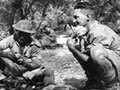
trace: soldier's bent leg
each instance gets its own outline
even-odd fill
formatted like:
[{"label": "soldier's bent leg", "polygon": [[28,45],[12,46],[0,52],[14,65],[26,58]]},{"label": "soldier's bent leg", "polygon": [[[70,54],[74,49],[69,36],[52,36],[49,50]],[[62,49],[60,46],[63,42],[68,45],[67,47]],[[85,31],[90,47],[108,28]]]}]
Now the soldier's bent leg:
[{"label": "soldier's bent leg", "polygon": [[0,70],[4,71],[5,67],[5,63],[3,61],[1,57],[0,60]]},{"label": "soldier's bent leg", "polygon": [[43,82],[44,86],[46,86],[52,84],[54,85],[55,84],[54,71],[52,69],[44,68],[42,69],[40,69],[37,74],[36,74],[32,80],[34,80],[32,81],[36,83],[39,82]]},{"label": "soldier's bent leg", "polygon": [[7,58],[1,58],[2,62],[4,62],[5,66],[5,68],[10,68],[8,69],[10,70],[5,73],[9,73],[12,72],[10,73],[16,72],[16,68],[13,66],[15,66],[13,62]]},{"label": "soldier's bent leg", "polygon": [[16,75],[21,76],[23,72],[25,72],[27,69],[24,67],[15,63],[9,59],[7,58],[1,58],[1,59],[5,64],[5,68],[8,68],[9,70],[8,72],[8,70],[4,73],[13,73],[11,74]]},{"label": "soldier's bent leg", "polygon": [[104,81],[105,84],[109,86],[111,84],[112,84],[116,77],[116,72],[115,67],[114,67],[112,62],[111,61],[108,57],[108,53],[104,47],[97,45],[99,46],[94,46],[90,49],[91,61],[93,64],[96,69],[97,67],[98,73],[99,71],[98,75],[100,75],[101,80]]}]

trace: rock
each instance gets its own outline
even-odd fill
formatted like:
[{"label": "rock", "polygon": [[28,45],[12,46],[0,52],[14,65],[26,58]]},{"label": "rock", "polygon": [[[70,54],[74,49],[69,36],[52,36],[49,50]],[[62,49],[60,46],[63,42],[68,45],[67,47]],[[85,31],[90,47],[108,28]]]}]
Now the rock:
[{"label": "rock", "polygon": [[69,85],[50,85],[46,87],[41,90],[77,90],[77,89]]},{"label": "rock", "polygon": [[53,89],[57,86],[55,85],[49,85],[45,87],[41,90],[55,90]]}]

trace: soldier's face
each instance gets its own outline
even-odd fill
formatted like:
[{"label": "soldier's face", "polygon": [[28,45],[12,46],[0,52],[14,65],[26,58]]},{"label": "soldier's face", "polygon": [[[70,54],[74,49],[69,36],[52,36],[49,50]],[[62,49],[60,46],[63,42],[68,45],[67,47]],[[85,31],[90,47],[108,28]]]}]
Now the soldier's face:
[{"label": "soldier's face", "polygon": [[80,9],[76,9],[75,8],[74,13],[73,23],[75,23],[75,26],[73,26],[74,32],[81,36],[82,35],[86,34],[87,30],[88,31],[86,27],[86,26],[88,22],[87,23],[88,18],[87,15],[83,12],[84,11]]},{"label": "soldier's face", "polygon": [[30,40],[30,35],[31,34],[20,31],[17,30],[16,33],[18,38],[17,38],[19,43],[24,43],[28,42],[29,38]]},{"label": "soldier's face", "polygon": [[86,14],[82,12],[84,11],[81,9],[75,9],[74,12],[73,18],[73,22],[77,23],[77,25],[84,26],[86,26],[88,18]]}]

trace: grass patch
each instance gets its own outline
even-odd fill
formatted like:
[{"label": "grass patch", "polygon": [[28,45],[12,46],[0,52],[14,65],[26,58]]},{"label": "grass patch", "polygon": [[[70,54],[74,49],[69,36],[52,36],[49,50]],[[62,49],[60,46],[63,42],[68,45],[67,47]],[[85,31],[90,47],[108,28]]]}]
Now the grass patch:
[{"label": "grass patch", "polygon": [[69,49],[63,48],[59,49],[53,50],[45,50],[41,51],[41,52],[43,59],[43,64],[47,67],[54,69],[55,73],[55,79],[57,84],[60,84],[71,85],[77,88],[79,88],[79,89],[84,87],[87,79],[84,73],[84,71],[80,64],[77,61],[73,56],[68,50]]}]

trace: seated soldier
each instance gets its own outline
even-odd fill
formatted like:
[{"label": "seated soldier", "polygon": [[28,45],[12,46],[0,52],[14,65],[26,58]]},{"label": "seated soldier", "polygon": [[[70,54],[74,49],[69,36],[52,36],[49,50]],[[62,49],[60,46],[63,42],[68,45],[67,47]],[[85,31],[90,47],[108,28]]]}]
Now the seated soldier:
[{"label": "seated soldier", "polygon": [[[87,28],[87,29],[84,35],[86,35],[86,40],[84,40],[86,44],[84,52],[82,50],[82,52],[77,49],[76,48],[76,42],[74,38],[72,38],[67,41],[67,45],[69,49],[73,54],[74,56],[82,66],[85,71],[88,78],[86,89],[88,90],[92,88],[92,89],[97,88],[100,90],[120,90],[119,81],[120,83],[120,38],[112,29],[105,25],[103,25],[97,21],[95,19],[95,14],[94,9],[91,4],[90,4],[87,2],[80,2],[76,4],[74,8],[74,19],[73,21],[77,23],[77,26],[83,26]],[[99,87],[91,87],[89,86],[90,84],[94,86],[98,81]],[[92,82],[89,82],[90,81]],[[102,86],[104,87],[101,87]]]},{"label": "seated soldier", "polygon": [[50,84],[55,84],[54,77],[54,71],[50,69],[48,69],[43,66],[42,67],[41,60],[42,60],[40,52],[40,46],[41,46],[38,41],[31,36],[31,34],[35,33],[35,32],[32,27],[32,25],[29,21],[25,20],[21,20],[16,24],[13,25],[14,30],[15,28],[15,33],[13,35],[9,36],[1,41],[0,42],[0,69],[2,70],[2,74],[8,75],[8,73],[13,75],[16,76],[21,76],[27,79],[33,80],[35,82],[44,82],[42,83],[46,86]]}]

